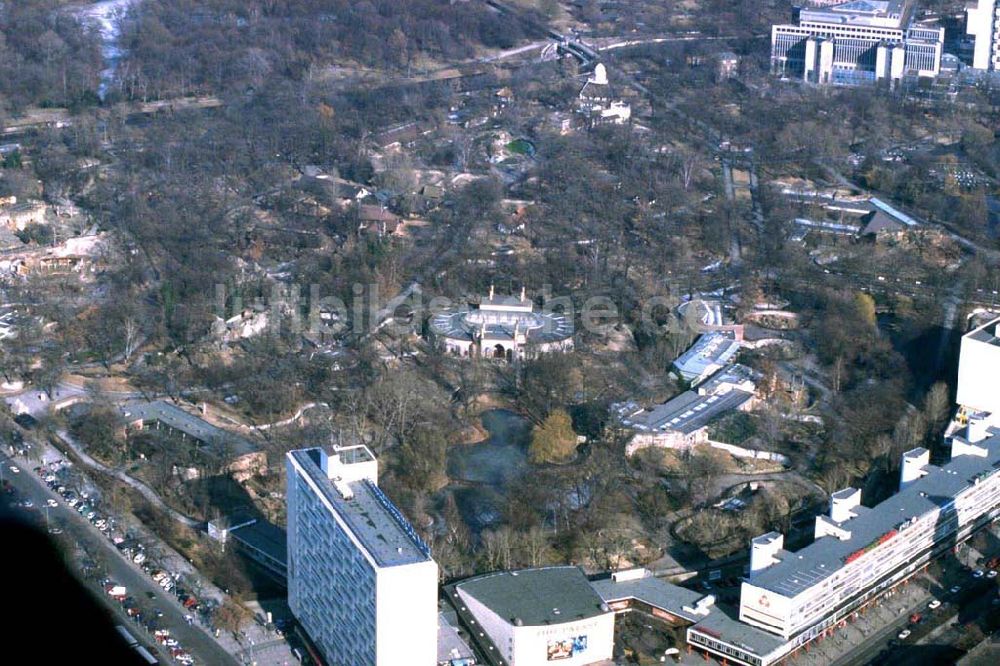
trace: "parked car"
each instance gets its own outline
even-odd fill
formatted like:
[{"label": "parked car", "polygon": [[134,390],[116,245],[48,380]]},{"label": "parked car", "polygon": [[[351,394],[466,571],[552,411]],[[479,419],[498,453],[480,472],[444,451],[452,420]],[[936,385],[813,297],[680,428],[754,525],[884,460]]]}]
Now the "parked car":
[{"label": "parked car", "polygon": [[20,469],[15,465],[11,465],[10,464],[9,469],[12,473],[16,474],[20,473]]},{"label": "parked car", "polygon": [[904,640],[908,638],[911,634],[912,632],[908,629],[904,629],[896,636],[900,640]]},{"label": "parked car", "polygon": [[54,508],[58,506],[58,504],[55,500],[50,498],[46,501],[46,505],[51,508]]},{"label": "parked car", "polygon": [[973,572],[972,576],[977,579],[982,578],[985,574],[983,570],[977,570]]},{"label": "parked car", "polygon": [[928,604],[928,608],[932,610],[934,610],[940,607],[941,605],[941,601],[934,599]]}]

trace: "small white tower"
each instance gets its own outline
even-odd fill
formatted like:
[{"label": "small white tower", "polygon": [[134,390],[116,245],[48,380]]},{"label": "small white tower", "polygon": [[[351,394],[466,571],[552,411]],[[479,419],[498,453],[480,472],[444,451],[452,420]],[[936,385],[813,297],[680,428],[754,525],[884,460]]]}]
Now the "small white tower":
[{"label": "small white tower", "polygon": [[606,68],[602,63],[598,63],[589,79],[589,82],[598,85],[608,85],[608,80]]}]

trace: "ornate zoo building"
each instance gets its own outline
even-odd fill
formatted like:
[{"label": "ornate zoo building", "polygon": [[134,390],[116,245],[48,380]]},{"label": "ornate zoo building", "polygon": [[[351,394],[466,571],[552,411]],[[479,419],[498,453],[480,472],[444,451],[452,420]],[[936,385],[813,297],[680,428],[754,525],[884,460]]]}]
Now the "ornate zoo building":
[{"label": "ornate zoo building", "polygon": [[496,296],[492,287],[488,296],[475,303],[446,310],[432,316],[429,326],[429,336],[432,343],[445,353],[456,356],[492,358],[511,361],[545,353],[570,350],[573,346],[574,324],[570,315],[547,311],[536,312],[533,303],[522,288],[520,296]]}]

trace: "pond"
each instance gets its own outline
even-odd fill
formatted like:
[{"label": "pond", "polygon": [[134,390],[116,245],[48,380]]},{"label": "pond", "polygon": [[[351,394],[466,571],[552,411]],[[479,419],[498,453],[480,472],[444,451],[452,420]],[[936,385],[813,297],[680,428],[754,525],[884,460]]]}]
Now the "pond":
[{"label": "pond", "polygon": [[534,144],[526,139],[522,138],[518,138],[507,144],[507,149],[516,154],[525,155],[529,157],[534,157],[536,150]]},{"label": "pond", "polygon": [[526,451],[530,436],[531,424],[526,418],[508,410],[497,409],[484,412],[481,416],[482,425],[490,435],[487,439],[479,443],[453,447],[449,452],[448,474],[452,481],[450,489],[454,496],[462,517],[474,532],[478,532],[500,520],[508,486],[522,476],[529,468]]}]

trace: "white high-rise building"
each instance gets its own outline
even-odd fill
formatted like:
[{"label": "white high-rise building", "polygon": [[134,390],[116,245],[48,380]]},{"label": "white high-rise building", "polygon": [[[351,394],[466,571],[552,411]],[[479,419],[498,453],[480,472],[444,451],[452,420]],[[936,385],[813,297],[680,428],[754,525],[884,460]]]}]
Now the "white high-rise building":
[{"label": "white high-rise building", "polygon": [[967,7],[967,34],[974,37],[975,41],[972,66],[976,69],[991,71],[1000,71],[1000,2],[996,0],[975,0],[975,4]]},{"label": "white high-rise building", "polygon": [[377,462],[367,446],[300,449],[286,455],[287,477],[288,601],[294,615],[330,665],[373,666],[434,666],[437,662],[437,599],[438,569],[427,547],[395,506],[377,487]]},{"label": "white high-rise building", "polygon": [[997,379],[1000,375],[1000,329],[1000,317],[965,334],[961,340],[956,401],[963,412],[967,414],[985,413],[1000,417],[1000,392],[997,385]]}]

